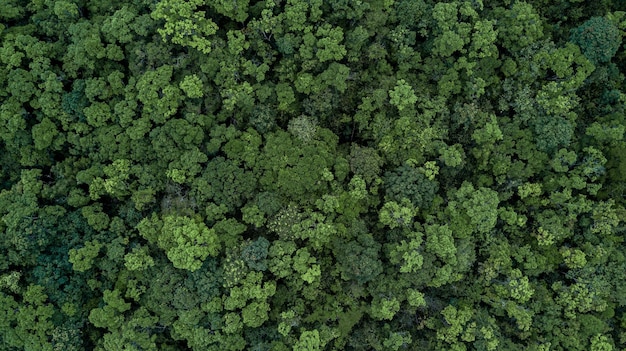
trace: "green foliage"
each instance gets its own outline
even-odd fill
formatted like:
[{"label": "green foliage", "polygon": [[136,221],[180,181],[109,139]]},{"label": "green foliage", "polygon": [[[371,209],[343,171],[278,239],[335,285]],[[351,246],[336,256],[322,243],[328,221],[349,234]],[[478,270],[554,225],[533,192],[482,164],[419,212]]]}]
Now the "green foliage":
[{"label": "green foliage", "polygon": [[18,293],[20,289],[18,283],[21,277],[21,273],[17,271],[12,271],[12,272],[4,274],[0,277],[0,288],[11,293]]},{"label": "green foliage", "polygon": [[325,24],[318,28],[315,34],[319,38],[316,44],[317,48],[316,55],[320,62],[331,61],[329,60],[340,61],[346,53],[346,49],[341,43],[343,40],[343,30],[339,27],[333,27],[329,24]]},{"label": "green foliage", "polygon": [[154,260],[149,255],[147,247],[143,247],[139,248],[135,247],[129,253],[124,256],[125,266],[129,271],[144,270],[150,267],[154,266]]},{"label": "green foliage", "polygon": [[211,200],[218,204],[226,206],[230,212],[239,208],[256,188],[256,183],[253,174],[240,166],[238,162],[231,160],[227,160],[222,157],[216,157],[209,162],[203,170],[201,178],[196,178],[193,188],[197,200]]},{"label": "green foliage", "polygon": [[0,0],[0,252],[0,350],[406,350],[608,350],[625,348],[626,260],[623,248],[626,180],[625,55],[622,40],[626,26],[623,1],[511,1],[335,0],[96,1]]},{"label": "green foliage", "polygon": [[42,150],[48,148],[52,143],[54,139],[59,133],[55,124],[48,118],[44,118],[40,123],[32,127],[33,140],[35,144],[35,149]]},{"label": "green foliage", "polygon": [[403,199],[400,205],[396,201],[385,202],[379,213],[379,220],[381,224],[388,226],[392,229],[400,227],[409,228],[413,222],[417,210],[407,199]]},{"label": "green foliage", "polygon": [[116,11],[112,16],[107,17],[104,21],[102,28],[103,33],[109,42],[114,42],[116,41],[123,44],[129,43],[133,40],[134,36],[133,30],[131,26],[137,14],[132,7],[126,7],[126,6]]},{"label": "green foliage", "polygon": [[218,237],[213,228],[209,229],[205,224],[198,219],[195,219],[185,216],[168,215],[161,220],[155,217],[143,219],[138,225],[138,229],[141,235],[149,241],[157,245],[164,250],[167,256],[176,268],[185,269],[193,272],[201,267],[203,262],[209,255],[213,256],[217,255],[219,248]]},{"label": "green foliage", "polygon": [[242,250],[242,258],[249,268],[260,271],[264,271],[267,270],[267,265],[266,258],[268,254],[268,250],[271,243],[266,239],[262,237],[260,237],[245,246]]},{"label": "green foliage", "polygon": [[574,131],[574,127],[571,122],[564,118],[556,116],[541,116],[533,121],[534,131],[537,136],[536,139],[537,149],[551,154],[557,150],[563,148],[567,148],[570,144]]},{"label": "green foliage", "polygon": [[399,301],[395,298],[389,299],[374,299],[372,303],[371,310],[371,315],[374,319],[379,320],[391,320],[396,314],[400,309],[400,305]]},{"label": "green foliage", "polygon": [[426,227],[426,241],[425,246],[426,250],[433,253],[441,258],[445,262],[454,261],[457,249],[454,244],[453,232],[449,229],[447,225],[431,225]]},{"label": "green foliage", "polygon": [[[456,201],[451,201],[448,206],[455,228],[459,232],[455,235],[464,236],[467,231],[475,230],[480,233],[487,233],[495,227],[497,220],[498,194],[493,190],[483,187],[477,189],[470,183],[464,182],[455,194]],[[469,224],[470,228],[464,227],[463,223]]]},{"label": "green foliage", "polygon": [[299,351],[316,351],[321,350],[320,338],[318,330],[311,331],[303,331],[297,343],[295,344],[293,349]]},{"label": "green foliage", "polygon": [[219,1],[214,1],[211,5],[217,12],[233,19],[239,22],[244,22],[248,16],[248,8],[249,0],[241,0],[231,1],[221,0]]},{"label": "green foliage", "polygon": [[108,228],[110,221],[109,216],[105,213],[103,211],[102,205],[98,203],[93,205],[82,207],[81,211],[88,224],[95,230],[99,231]]},{"label": "green foliage", "polygon": [[308,249],[304,248],[296,251],[296,253],[293,258],[293,268],[296,272],[300,274],[300,278],[307,283],[312,284],[316,280],[318,280],[321,274],[320,266],[316,264],[317,260],[309,253]]},{"label": "green foliage", "polygon": [[361,147],[354,143],[351,147],[349,162],[350,164],[350,170],[355,174],[362,177],[366,182],[370,183],[376,179],[380,174],[383,163],[382,159],[375,149],[365,147]]},{"label": "green foliage", "polygon": [[616,53],[621,44],[621,34],[619,30],[610,20],[605,17],[593,17],[571,31],[570,41],[580,46],[583,54],[595,65],[601,64],[610,61]]},{"label": "green foliage", "polygon": [[165,65],[155,70],[146,72],[137,80],[138,99],[143,105],[143,111],[145,115],[150,117],[155,123],[164,123],[168,118],[176,113],[181,96],[179,89],[175,86],[169,84],[173,73],[173,66]]},{"label": "green foliage", "polygon": [[188,2],[180,2],[167,0],[163,0],[158,3],[155,10],[151,13],[152,19],[165,21],[164,27],[157,30],[164,41],[170,41],[173,43],[194,48],[205,54],[211,53],[211,41],[207,38],[216,33],[218,27],[213,21],[205,16],[205,11],[196,11],[197,8],[202,5],[202,1],[196,0]]},{"label": "green foliage", "polygon": [[465,339],[470,339],[469,335],[464,337],[463,333],[467,335],[470,330],[464,328],[471,318],[473,312],[468,308],[464,308],[458,309],[451,305],[448,305],[440,312],[448,326],[437,330],[437,339],[441,340],[449,344],[453,344],[457,342],[459,337],[463,337]]},{"label": "green foliage", "polygon": [[418,232],[410,232],[407,236],[407,240],[403,240],[398,244],[393,245],[389,257],[392,264],[400,264],[399,273],[415,273],[421,268],[424,262],[424,258],[420,253],[420,246],[423,241],[422,237],[424,233]]},{"label": "green foliage", "polygon": [[451,3],[437,3],[433,9],[433,17],[437,23],[437,27],[442,31],[441,35],[437,37],[434,46],[434,54],[444,57],[450,57],[454,52],[459,51],[463,52],[463,47],[469,39],[470,26],[466,23],[458,21],[458,2],[453,2]]},{"label": "green foliage", "polygon": [[390,101],[391,104],[397,107],[398,110],[401,111],[408,107],[412,107],[415,102],[417,102],[417,98],[414,93],[412,87],[406,83],[405,79],[399,79],[394,89],[389,91]]},{"label": "green foliage", "polygon": [[500,40],[503,46],[512,53],[517,53],[522,49],[534,43],[539,41],[543,38],[544,34],[541,17],[531,3],[523,1],[516,1],[507,9],[500,8],[496,10],[499,17],[497,24],[498,34]]},{"label": "green foliage", "polygon": [[180,88],[184,91],[187,96],[191,98],[199,98],[203,96],[202,82],[198,76],[194,74],[195,75],[186,76],[180,84]]},{"label": "green foliage", "polygon": [[22,17],[24,12],[24,7],[17,4],[16,1],[8,1],[5,3],[3,3],[1,8],[0,9],[0,13],[2,14],[2,18],[5,20],[17,19]]},{"label": "green foliage", "polygon": [[0,292],[0,310],[4,317],[0,326],[0,330],[4,346],[13,349],[26,349],[53,350],[53,346],[48,337],[52,332],[54,325],[51,319],[55,311],[53,305],[46,302],[48,298],[42,286],[34,285],[29,285],[23,295],[23,300],[19,303],[11,296]]},{"label": "green foliage", "polygon": [[85,246],[79,249],[69,249],[69,262],[73,264],[73,269],[79,272],[84,272],[90,269],[93,265],[93,261],[99,254],[100,250],[103,246],[102,244],[96,241],[86,241]]},{"label": "green foliage", "polygon": [[397,168],[393,171],[385,173],[383,180],[384,180],[385,195],[392,201],[400,202],[404,199],[408,199],[413,205],[419,208],[429,208],[438,190],[438,183],[432,179],[428,179],[424,171],[407,164]]},{"label": "green foliage", "polygon": [[296,250],[296,246],[294,242],[290,241],[275,240],[269,250],[270,261],[269,270],[278,278],[284,278],[290,275],[292,271],[292,264],[293,260],[292,255]]},{"label": "green foliage", "polygon": [[295,118],[289,121],[288,127],[288,131],[296,138],[304,142],[308,142],[312,140],[315,135],[317,131],[317,122],[310,117],[304,115]]},{"label": "green foliage", "polygon": [[371,235],[363,235],[358,238],[358,241],[351,241],[346,244],[342,244],[336,250],[336,256],[340,264],[343,279],[348,280],[354,280],[359,284],[364,284],[376,278],[383,271],[382,264],[378,256],[381,245],[376,242]]}]

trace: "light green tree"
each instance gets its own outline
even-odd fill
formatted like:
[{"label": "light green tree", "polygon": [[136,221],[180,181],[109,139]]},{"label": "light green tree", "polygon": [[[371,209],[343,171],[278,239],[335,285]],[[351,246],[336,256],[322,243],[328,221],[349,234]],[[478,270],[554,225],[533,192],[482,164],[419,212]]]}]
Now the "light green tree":
[{"label": "light green tree", "polygon": [[412,87],[403,79],[399,79],[397,83],[393,90],[389,90],[390,103],[395,106],[400,112],[406,108],[411,107],[417,102],[417,97],[416,97]]},{"label": "light green tree", "polygon": [[104,245],[97,241],[87,241],[84,247],[77,249],[69,249],[69,262],[73,264],[73,269],[79,272],[83,272],[90,269],[93,265],[93,261],[99,254],[100,250]]},{"label": "light green tree", "polygon": [[168,258],[176,268],[192,271],[199,269],[205,259],[209,256],[216,256],[220,248],[220,244],[216,233],[213,228],[209,229],[199,218],[191,218],[186,216],[170,215],[166,215],[162,220],[155,216],[149,218],[145,218],[138,224],[137,228],[142,236],[152,243],[157,244],[160,248],[164,250]]},{"label": "light green tree", "polygon": [[186,76],[180,84],[180,88],[184,91],[187,96],[191,98],[199,98],[203,96],[203,87],[202,82],[196,74]]},{"label": "light green tree", "polygon": [[317,351],[321,350],[322,345],[320,343],[320,336],[318,330],[306,331],[306,330],[301,333],[299,340],[295,344],[293,348],[294,351]]},{"label": "light green tree", "polygon": [[157,30],[164,41],[170,41],[173,43],[194,48],[205,54],[211,53],[211,42],[208,38],[215,34],[218,28],[216,24],[207,16],[205,11],[197,11],[197,8],[204,5],[201,0],[182,1],[164,0],[158,2],[156,8],[151,14],[152,18],[165,21],[164,27]]}]

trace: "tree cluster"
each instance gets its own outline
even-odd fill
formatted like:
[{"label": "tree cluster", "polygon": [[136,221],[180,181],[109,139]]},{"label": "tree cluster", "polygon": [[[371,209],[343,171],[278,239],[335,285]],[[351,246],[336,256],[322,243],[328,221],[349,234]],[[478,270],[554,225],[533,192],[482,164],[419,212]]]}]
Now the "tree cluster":
[{"label": "tree cluster", "polygon": [[99,351],[180,350],[459,350],[626,350],[626,58],[624,1],[472,0],[100,0],[1,0],[0,11],[0,350],[95,350]]}]

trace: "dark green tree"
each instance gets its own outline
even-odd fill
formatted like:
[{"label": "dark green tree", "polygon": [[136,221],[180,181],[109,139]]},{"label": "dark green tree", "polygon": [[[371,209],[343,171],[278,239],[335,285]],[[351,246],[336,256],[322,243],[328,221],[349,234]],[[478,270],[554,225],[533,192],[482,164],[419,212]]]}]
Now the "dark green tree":
[{"label": "dark green tree", "polygon": [[570,41],[580,46],[582,53],[596,66],[610,61],[616,53],[620,46],[622,37],[620,31],[610,20],[605,17],[593,17],[571,31]]},{"label": "dark green tree", "polygon": [[336,258],[341,266],[341,275],[344,280],[353,280],[362,285],[376,278],[383,271],[381,262],[379,258],[379,252],[381,245],[376,242],[371,234],[365,234],[360,236],[355,240],[345,243],[337,243],[337,247],[334,249]]}]

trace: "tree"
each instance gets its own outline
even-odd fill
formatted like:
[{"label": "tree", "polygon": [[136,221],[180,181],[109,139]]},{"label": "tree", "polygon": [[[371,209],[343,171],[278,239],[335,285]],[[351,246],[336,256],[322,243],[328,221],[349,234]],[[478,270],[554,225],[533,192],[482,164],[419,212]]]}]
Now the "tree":
[{"label": "tree", "polygon": [[241,0],[231,1],[221,0],[212,3],[211,5],[217,12],[235,20],[242,23],[246,20],[248,16],[249,7],[249,0]]},{"label": "tree", "polygon": [[498,213],[497,209],[499,204],[498,193],[491,189],[483,187],[476,189],[473,185],[468,182],[464,182],[458,190],[454,194],[455,200],[448,203],[447,212],[451,217],[451,228],[455,236],[461,238],[466,237],[472,232],[476,232],[485,234],[491,231],[496,225],[498,217]]},{"label": "tree", "polygon": [[454,263],[456,259],[456,248],[454,244],[453,232],[449,229],[447,225],[436,225],[430,225],[425,227],[426,237],[426,241],[425,246],[426,250],[435,254],[440,257],[443,262],[450,262]]},{"label": "tree", "polygon": [[270,259],[269,270],[278,278],[284,278],[290,275],[292,271],[293,260],[292,256],[295,252],[297,248],[294,242],[292,241],[275,240],[270,247],[269,254]]},{"label": "tree", "polygon": [[211,42],[208,38],[216,33],[218,26],[210,19],[205,16],[206,11],[196,11],[197,8],[203,5],[201,0],[193,0],[189,2],[180,2],[167,0],[163,0],[158,3],[155,9],[151,14],[151,17],[156,20],[164,20],[165,24],[163,28],[156,29],[164,41],[171,41],[172,43],[190,47],[198,50],[205,54],[211,53]]},{"label": "tree", "polygon": [[71,44],[68,45],[63,58],[63,68],[66,73],[73,78],[78,78],[78,72],[82,69],[92,73],[96,68],[95,64],[97,60],[105,59],[107,51],[101,39],[98,26],[88,21],[80,21],[70,25],[67,30],[71,36]]},{"label": "tree", "polygon": [[113,15],[106,18],[102,26],[102,32],[106,39],[111,43],[118,42],[122,44],[130,43],[134,39],[135,35],[131,25],[137,16],[136,9],[128,6],[125,6],[116,11]]},{"label": "tree", "polygon": [[616,53],[621,44],[621,35],[619,30],[610,20],[605,17],[592,17],[581,25],[571,31],[570,41],[576,44],[580,47],[583,54],[595,65],[608,62]]},{"label": "tree", "polygon": [[252,327],[257,327],[261,325],[268,319],[269,305],[267,301],[270,297],[274,295],[276,291],[276,283],[272,281],[262,282],[262,272],[249,272],[244,279],[242,279],[238,285],[230,288],[228,294],[224,296],[224,309],[227,311],[241,310],[244,325]]},{"label": "tree", "polygon": [[296,138],[305,143],[311,141],[315,135],[317,131],[317,121],[311,117],[302,115],[302,116],[297,117],[290,120],[288,126],[287,130]]},{"label": "tree", "polygon": [[199,98],[203,96],[203,91],[202,82],[197,75],[193,74],[194,75],[187,76],[180,82],[180,87],[185,93],[189,98]]},{"label": "tree", "polygon": [[73,270],[80,272],[84,272],[90,269],[93,265],[93,261],[99,254],[100,250],[104,245],[96,241],[86,241],[85,246],[79,249],[69,249],[69,262],[73,264]]},{"label": "tree", "polygon": [[626,291],[626,260],[623,250],[626,162],[623,30],[626,16],[615,1],[377,0],[242,0],[30,1],[0,0],[0,253],[0,349],[15,350],[256,350],[509,350],[601,350],[621,347]]},{"label": "tree", "polygon": [[149,255],[148,248],[144,246],[145,247],[137,247],[133,248],[131,252],[128,253],[124,256],[125,266],[129,271],[144,270],[155,265],[155,263],[151,256]]},{"label": "tree", "polygon": [[196,201],[205,201],[210,200],[218,204],[225,206],[229,211],[233,211],[243,205],[257,187],[255,179],[255,174],[242,167],[239,162],[221,157],[215,157],[209,161],[202,172],[201,176],[194,179],[192,187]]},{"label": "tree", "polygon": [[176,268],[182,269],[186,269],[192,272],[200,268],[203,262],[209,255],[216,256],[220,248],[217,235],[214,229],[210,229],[198,218],[191,218],[186,216],[168,215],[161,220],[154,216],[151,218],[145,218],[138,224],[137,228],[142,236],[152,243],[157,245],[164,250],[167,256]]},{"label": "tree", "polygon": [[388,226],[392,229],[397,228],[410,228],[413,222],[414,217],[416,214],[417,210],[409,200],[405,199],[399,204],[395,201],[385,202],[379,213],[379,220],[381,224]]},{"label": "tree", "polygon": [[313,284],[315,282],[319,279],[321,275],[321,271],[320,267],[317,263],[316,258],[310,254],[308,248],[301,248],[303,249],[298,249],[293,257],[293,268],[295,272],[299,273],[301,279],[309,284]]},{"label": "tree", "polygon": [[40,123],[32,127],[32,131],[33,139],[35,144],[35,148],[39,150],[43,150],[51,146],[55,137],[59,134],[59,132],[55,124],[48,118],[44,118]]},{"label": "tree", "polygon": [[292,200],[314,197],[326,189],[327,183],[322,177],[325,169],[331,169],[335,161],[333,154],[337,141],[337,137],[327,129],[318,130],[316,138],[307,144],[294,139],[284,131],[278,131],[268,135],[257,168],[260,175],[259,182],[262,190],[275,191],[287,198]]},{"label": "tree", "polygon": [[19,303],[15,301],[14,297],[0,292],[0,310],[5,317],[0,325],[0,330],[3,336],[3,341],[5,345],[11,348],[34,349],[50,351],[54,349],[49,337],[52,333],[54,325],[51,319],[55,311],[52,305],[46,302],[48,297],[44,292],[43,287],[36,285],[29,285],[24,292],[22,296],[24,300]]},{"label": "tree", "polygon": [[[458,20],[459,9],[457,1],[451,3],[438,3],[434,6],[432,14],[437,24],[437,28],[440,33],[434,40],[433,53],[442,57],[449,57],[455,52],[465,53],[464,45],[469,42],[471,27],[469,23]],[[464,13],[464,15],[478,15],[472,10],[468,13]]]},{"label": "tree", "polygon": [[304,214],[304,215],[299,222],[291,226],[292,235],[297,238],[303,240],[307,240],[311,247],[318,251],[322,250],[331,242],[332,238],[336,236],[337,232],[337,228],[328,217],[316,212],[311,211]]},{"label": "tree", "polygon": [[414,93],[412,87],[403,79],[399,79],[394,89],[389,91],[390,101],[391,104],[397,107],[398,110],[401,111],[408,107],[410,107],[417,102],[417,98]]},{"label": "tree", "polygon": [[110,218],[103,210],[102,204],[96,203],[91,205],[82,207],[81,212],[83,216],[87,221],[90,226],[97,231],[103,230],[109,227],[110,222]]},{"label": "tree", "polygon": [[301,334],[299,339],[294,346],[294,350],[301,351],[316,351],[321,350],[322,344],[321,346],[320,341],[319,330],[306,331],[305,329]]},{"label": "tree", "polygon": [[371,234],[361,235],[356,239],[346,243],[339,243],[337,248],[334,251],[341,268],[341,275],[344,280],[353,280],[362,285],[374,279],[383,272],[383,267],[379,257],[379,252],[381,245],[375,241]]},{"label": "tree", "polygon": [[423,209],[429,208],[439,188],[438,182],[432,179],[428,179],[423,170],[408,164],[405,164],[391,171],[385,172],[383,179],[386,197],[390,200],[400,202],[404,199],[408,199],[414,206]]},{"label": "tree", "polygon": [[594,336],[591,340],[591,350],[594,351],[612,351],[613,347],[611,338],[605,335],[604,335],[599,334]]},{"label": "tree", "polygon": [[357,144],[352,144],[351,148],[349,161],[350,163],[350,169],[354,174],[362,177],[366,182],[371,183],[380,175],[381,167],[383,164],[383,160],[375,149],[367,147],[362,147]]},{"label": "tree", "polygon": [[268,250],[270,245],[269,241],[263,237],[260,237],[255,240],[251,242],[243,248],[241,254],[243,259],[247,264],[249,268],[260,271],[264,271],[267,270],[267,265],[266,258],[268,254]]},{"label": "tree", "polygon": [[400,241],[400,243],[393,245],[389,254],[390,262],[400,266],[399,273],[417,273],[423,265],[424,259],[420,252],[422,241],[423,233],[416,231],[412,231],[407,234],[407,238]]},{"label": "tree", "polygon": [[0,7],[0,12],[2,15],[2,19],[7,20],[12,20],[17,19],[21,17],[25,11],[24,7],[21,6],[14,1],[8,1]]},{"label": "tree", "polygon": [[494,14],[498,20],[497,25],[498,37],[503,46],[512,53],[517,53],[522,49],[542,39],[544,35],[541,18],[535,9],[530,3],[522,1],[516,1],[509,9],[497,8]]},{"label": "tree", "polygon": [[316,44],[317,48],[316,55],[320,62],[324,62],[332,60],[339,61],[343,58],[346,53],[345,45],[339,44],[344,40],[343,30],[339,27],[333,27],[329,24],[325,24],[317,29],[315,35],[319,38]]},{"label": "tree", "polygon": [[143,105],[143,110],[144,116],[148,117],[158,124],[166,123],[167,119],[175,114],[178,108],[181,99],[180,88],[170,84],[173,72],[173,67],[168,65],[164,65],[152,71],[145,72],[138,80],[136,86],[138,99]]},{"label": "tree", "polygon": [[552,155],[557,150],[563,148],[568,148],[574,133],[574,127],[570,121],[562,117],[556,116],[549,116],[545,115],[537,118],[532,122],[535,132],[537,149]]},{"label": "tree", "polygon": [[393,318],[400,309],[400,302],[394,297],[390,298],[375,298],[372,302],[370,314],[374,319],[379,320],[392,320]]},{"label": "tree", "polygon": [[473,339],[471,335],[474,331],[471,325],[467,325],[471,319],[474,312],[471,308],[465,307],[457,308],[451,305],[448,305],[440,312],[446,322],[446,326],[440,328],[436,331],[438,339],[450,345],[456,344],[461,341],[458,339],[471,341]]}]

